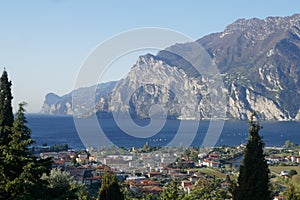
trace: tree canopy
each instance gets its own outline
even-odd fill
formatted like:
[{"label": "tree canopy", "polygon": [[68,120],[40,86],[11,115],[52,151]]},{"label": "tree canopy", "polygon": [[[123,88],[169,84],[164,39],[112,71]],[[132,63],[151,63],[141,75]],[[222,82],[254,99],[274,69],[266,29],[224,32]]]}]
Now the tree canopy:
[{"label": "tree canopy", "polygon": [[45,188],[46,190],[46,185],[44,181],[40,179],[43,173],[48,173],[51,167],[51,163],[49,159],[39,159],[30,153],[28,150],[29,145],[33,144],[34,142],[31,138],[31,130],[26,125],[27,121],[25,115],[25,103],[20,103],[15,118],[13,115],[12,106],[11,81],[8,80],[7,72],[4,70],[0,80],[0,155],[0,199],[43,199]]},{"label": "tree canopy", "polygon": [[124,195],[121,191],[116,176],[112,174],[109,172],[105,172],[105,173],[102,178],[101,182],[101,186],[98,193],[98,199],[101,200],[124,200]]},{"label": "tree canopy", "polygon": [[252,199],[261,200],[266,200],[271,199],[271,195],[269,189],[269,170],[265,158],[263,151],[264,143],[258,132],[263,128],[260,126],[258,121],[255,121],[256,113],[253,113],[250,119],[249,124],[250,124],[248,141],[244,155],[243,163],[240,167],[237,187],[235,189],[233,197],[234,200],[254,200]]},{"label": "tree canopy", "polygon": [[179,190],[177,182],[174,180],[171,181],[171,182],[167,184],[160,196],[160,200],[176,200],[178,198],[179,194]]}]

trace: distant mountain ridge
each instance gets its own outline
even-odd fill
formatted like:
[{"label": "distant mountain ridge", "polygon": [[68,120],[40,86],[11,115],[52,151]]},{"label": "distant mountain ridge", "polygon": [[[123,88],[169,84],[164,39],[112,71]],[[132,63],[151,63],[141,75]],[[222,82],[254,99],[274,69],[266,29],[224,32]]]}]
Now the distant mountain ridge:
[{"label": "distant mountain ridge", "polygon": [[[97,101],[102,97],[106,95],[111,92],[117,82],[113,81],[112,82],[102,83],[95,86],[87,87],[78,89],[67,94],[62,96],[61,97],[53,93],[48,93],[45,97],[45,99],[40,113],[46,114],[59,115],[73,115],[74,113],[74,109],[80,109],[80,111],[78,111],[84,115],[88,115],[92,109],[93,109],[94,105],[85,105],[86,101],[85,97],[87,92],[91,92],[91,91],[95,93],[95,101]],[[83,105],[84,105],[79,108],[74,108],[72,104],[72,96],[75,91],[78,97],[81,97],[77,100]]]},{"label": "distant mountain ridge", "polygon": [[[246,120],[254,110],[259,112],[261,119],[270,120],[300,120],[300,14],[287,17],[269,17],[265,19],[240,19],[226,27],[223,32],[210,34],[196,41],[206,50],[218,67],[222,76],[227,96],[227,103],[226,118],[233,119]],[[149,54],[139,57],[136,64],[132,68],[127,77],[108,87],[101,88],[95,108],[91,107],[84,110],[85,113],[97,112],[98,114],[129,111],[131,116],[143,118],[149,117],[149,110],[153,104],[165,105],[168,111],[167,115],[174,118],[189,119],[196,117],[202,119],[210,119],[210,113],[213,108],[209,103],[209,94],[207,88],[207,83],[195,69],[189,63],[179,56],[164,50],[154,56]],[[59,98],[54,94],[47,94],[42,113],[61,114],[72,114],[73,112],[69,104],[68,96]],[[151,78],[152,83],[139,88],[131,97],[128,104],[122,101],[127,91],[136,87],[134,81],[138,78]],[[194,44],[176,44],[170,48],[182,47],[187,49]],[[176,94],[172,91],[166,89],[170,87],[176,87],[180,94]],[[164,88],[158,83],[165,79],[168,87]],[[112,106],[111,100],[118,102]],[[185,105],[184,110],[180,105]],[[101,93],[102,89],[106,91]]]}]

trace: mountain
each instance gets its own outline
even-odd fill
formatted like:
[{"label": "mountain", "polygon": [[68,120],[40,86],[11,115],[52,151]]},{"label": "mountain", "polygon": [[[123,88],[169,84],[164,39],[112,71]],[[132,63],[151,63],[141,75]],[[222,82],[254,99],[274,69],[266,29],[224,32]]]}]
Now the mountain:
[{"label": "mountain", "polygon": [[[234,94],[237,88],[241,92],[248,92],[253,93],[253,98],[261,97],[265,97],[268,102],[273,105],[274,109],[281,112],[281,114],[277,113],[277,117],[273,112],[274,118],[281,119],[299,119],[300,97],[300,32],[300,14],[289,17],[269,17],[264,20],[254,19],[247,20],[241,19],[230,25],[222,33],[210,35],[197,41],[209,52],[209,54],[213,57],[221,72],[225,74],[224,82],[227,83],[227,87],[231,96],[230,101],[234,100]],[[254,105],[248,100],[244,103],[250,103],[249,111]],[[236,104],[229,107],[240,107]],[[267,105],[264,104],[263,108]]]},{"label": "mountain", "polygon": [[[106,95],[112,91],[116,83],[117,82],[114,81],[110,82],[99,84],[95,86],[87,87],[78,89],[71,92],[65,95],[61,96],[61,97],[53,93],[48,93],[45,97],[45,98],[41,111],[41,113],[45,114],[62,115],[72,115],[74,114],[74,110],[76,110],[81,109],[77,112],[80,112],[82,116],[83,115],[88,115],[89,112],[94,109],[94,104],[90,104],[86,105],[86,98],[85,100],[86,94],[93,92],[94,94],[95,92],[95,101],[97,101],[102,97]],[[72,96],[75,92],[77,97],[77,101],[82,105],[79,107],[73,107],[72,100]]]},{"label": "mountain", "polygon": [[[127,77],[117,82],[114,88],[96,102],[95,113],[124,113],[128,111],[132,117],[146,118],[162,109],[154,105],[159,105],[167,109],[165,114],[171,117],[185,119],[197,118],[202,119],[210,119],[212,114],[225,112],[224,118],[246,120],[253,111],[258,111],[261,119],[270,120],[300,120],[300,14],[287,17],[269,17],[265,19],[240,19],[226,27],[223,32],[208,35],[192,43],[176,44],[159,52],[156,56],[148,54],[140,57],[132,68]],[[225,87],[219,88],[214,88],[216,94],[226,94],[225,100],[227,109],[217,103],[211,104],[212,92],[208,87],[214,74],[208,74],[206,77],[198,72],[188,61],[181,56],[170,52],[177,49],[186,52],[186,56],[196,59],[199,52],[194,48],[196,44],[200,44],[206,51],[218,68]],[[57,102],[57,97],[52,94],[47,100],[51,102]],[[210,71],[209,64],[205,68]]]},{"label": "mountain", "polygon": [[[244,19],[238,20],[226,28],[224,32],[207,36],[197,41],[210,53],[220,70],[224,75],[224,82],[228,90],[229,98],[229,111],[235,109],[242,110],[242,112],[256,110],[264,114],[265,119],[299,119],[300,97],[300,14],[287,17],[269,17],[263,20],[255,19],[246,20]],[[229,117],[240,118],[237,112],[231,113]],[[241,99],[241,101],[236,101],[236,99]]]}]

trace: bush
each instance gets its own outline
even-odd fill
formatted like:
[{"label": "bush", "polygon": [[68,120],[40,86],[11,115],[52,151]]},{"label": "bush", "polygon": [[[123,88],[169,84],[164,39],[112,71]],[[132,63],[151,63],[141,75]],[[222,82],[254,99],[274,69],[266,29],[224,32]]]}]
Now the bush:
[{"label": "bush", "polygon": [[288,175],[290,178],[297,174],[297,171],[293,169],[289,171]]}]

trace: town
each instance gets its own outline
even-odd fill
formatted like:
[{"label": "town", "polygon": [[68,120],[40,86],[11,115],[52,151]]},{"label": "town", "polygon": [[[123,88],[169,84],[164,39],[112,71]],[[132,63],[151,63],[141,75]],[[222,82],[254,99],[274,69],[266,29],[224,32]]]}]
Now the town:
[{"label": "town", "polygon": [[[172,147],[162,148],[150,147],[147,142],[143,147],[126,149],[126,148],[111,147],[89,148],[77,151],[69,148],[67,145],[58,145],[54,148],[46,145],[42,146],[35,146],[32,150],[42,158],[52,158],[52,168],[58,168],[65,171],[68,171],[75,180],[82,183],[96,196],[101,183],[101,179],[105,172],[109,171],[115,174],[126,195],[132,199],[136,198],[139,199],[144,195],[152,195],[152,199],[164,191],[165,186],[175,180],[181,193],[189,193],[195,189],[201,183],[208,181],[213,181],[217,187],[215,189],[223,192],[225,196],[224,199],[231,199],[231,194],[232,184],[236,183],[239,165],[243,158],[243,153],[245,149],[245,145],[233,146],[226,146],[207,148],[198,148],[192,147],[184,149],[181,147]],[[300,146],[296,145],[289,141],[286,141],[284,147],[268,147],[264,148],[265,158],[269,166],[273,196],[275,200],[282,200],[286,199],[285,193],[290,183],[300,186]]]}]

